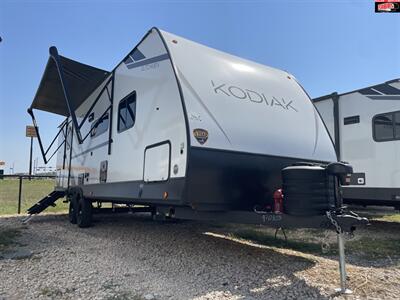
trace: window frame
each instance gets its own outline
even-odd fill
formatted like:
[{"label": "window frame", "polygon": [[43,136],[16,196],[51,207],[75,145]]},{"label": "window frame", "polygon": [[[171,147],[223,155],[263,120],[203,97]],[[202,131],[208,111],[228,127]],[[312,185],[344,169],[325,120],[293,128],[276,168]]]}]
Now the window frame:
[{"label": "window frame", "polygon": [[[400,140],[400,135],[396,138],[397,133],[396,130],[396,113],[400,113],[400,110],[396,111],[394,111],[382,113],[377,114],[373,116],[372,121],[372,130],[373,138],[375,142],[384,142]],[[385,116],[386,115],[391,115],[392,117],[393,137],[394,138],[379,139],[377,138],[376,133],[375,124],[375,120],[376,118],[381,116]]]},{"label": "window frame", "polygon": [[[137,95],[136,91],[133,91],[119,101],[117,108],[117,132],[120,133],[121,133],[133,127],[135,127],[134,126],[136,122],[136,109],[137,99]],[[128,99],[133,96],[134,96],[134,102],[132,103],[135,103],[134,118],[132,125],[128,127],[124,127],[123,129],[120,129],[121,124],[120,117],[120,111],[121,103],[128,100]]]}]

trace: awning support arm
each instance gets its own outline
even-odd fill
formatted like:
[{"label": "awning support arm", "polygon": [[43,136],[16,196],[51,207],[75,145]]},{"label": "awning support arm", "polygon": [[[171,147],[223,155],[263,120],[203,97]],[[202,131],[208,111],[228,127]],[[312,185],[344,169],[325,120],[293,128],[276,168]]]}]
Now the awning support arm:
[{"label": "awning support arm", "polygon": [[114,91],[115,75],[115,71],[113,71],[112,74],[111,92],[111,96],[107,87],[107,91],[110,101],[110,107],[111,105],[110,111],[109,128],[109,132],[108,151],[108,155],[111,155],[111,145],[113,141],[112,138],[112,133],[113,115],[113,111],[114,95]]},{"label": "awning support arm", "polygon": [[[76,115],[71,103],[69,96],[67,87],[64,78],[64,74],[62,64],[61,64],[57,49],[55,46],[49,48],[50,56],[54,61],[56,65],[61,84],[64,96],[68,110],[70,117],[71,115],[71,120],[76,133],[77,141],[78,139],[79,144],[82,144],[88,135],[85,136],[85,138],[82,138],[82,134],[80,130],[86,120],[106,89],[110,101],[112,104],[112,95],[111,98],[109,94],[108,87],[110,81],[114,82],[114,75],[108,80],[98,95],[88,111],[85,115],[83,119],[79,125]],[[90,129],[89,133],[92,131]],[[112,94],[113,96],[113,91]]]},{"label": "awning support arm", "polygon": [[77,138],[80,144],[84,143],[83,142],[82,137],[77,119],[75,112],[72,107],[69,96],[68,91],[65,80],[64,81],[64,76],[62,64],[61,65],[60,60],[57,49],[55,46],[51,46],[49,50],[50,57],[53,59],[56,65],[61,84],[65,100],[68,110],[70,117],[71,115],[72,124],[76,131]]}]

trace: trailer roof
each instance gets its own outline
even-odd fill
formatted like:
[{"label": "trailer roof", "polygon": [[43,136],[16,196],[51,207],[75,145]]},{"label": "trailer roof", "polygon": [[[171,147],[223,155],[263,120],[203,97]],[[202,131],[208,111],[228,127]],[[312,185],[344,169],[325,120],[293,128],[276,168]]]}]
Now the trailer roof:
[{"label": "trailer roof", "polygon": [[394,94],[398,95],[398,89],[395,88],[389,85],[392,83],[400,81],[400,77],[380,84],[374,85],[367,87],[351,91],[345,93],[339,94],[336,92],[322,96],[312,99],[313,102],[317,102],[324,101],[324,100],[332,98],[334,96],[340,97],[341,96],[350,94],[358,92],[362,94],[369,95],[375,95],[384,94],[389,95],[393,94],[393,91],[396,90]]},{"label": "trailer roof", "polygon": [[[70,101],[74,110],[80,106],[91,92],[110,74],[108,71],[102,70],[73,60],[62,56],[59,56],[67,91],[68,91]],[[68,108],[65,99],[64,92],[59,74],[59,69],[54,59],[50,56],[48,61],[38,89],[31,105],[31,108],[45,111],[65,116],[69,116]]]}]

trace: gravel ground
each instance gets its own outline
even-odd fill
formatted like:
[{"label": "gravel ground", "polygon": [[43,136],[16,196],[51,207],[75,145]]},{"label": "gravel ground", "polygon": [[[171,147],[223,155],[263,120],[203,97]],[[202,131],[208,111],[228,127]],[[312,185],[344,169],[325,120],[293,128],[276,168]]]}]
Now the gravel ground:
[{"label": "gravel ground", "polygon": [[[146,216],[117,215],[97,216],[93,228],[81,229],[69,223],[66,215],[45,215],[34,218],[27,226],[21,225],[20,217],[0,218],[0,228],[21,228],[21,234],[18,238],[18,245],[12,248],[18,259],[0,258],[0,299],[132,299],[136,300],[169,299],[317,299],[345,298],[332,292],[339,284],[337,261],[324,257],[283,249],[258,245],[230,238],[213,225],[194,222],[164,223],[155,222]],[[400,261],[392,262],[372,267],[365,264],[348,264],[349,286],[355,293],[345,299],[400,299]]]}]

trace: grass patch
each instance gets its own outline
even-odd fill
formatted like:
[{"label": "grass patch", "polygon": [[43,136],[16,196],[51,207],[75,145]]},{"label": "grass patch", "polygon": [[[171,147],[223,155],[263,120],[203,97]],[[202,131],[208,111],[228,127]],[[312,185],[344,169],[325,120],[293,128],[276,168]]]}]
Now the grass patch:
[{"label": "grass patch", "polygon": [[16,229],[7,228],[3,228],[1,229],[0,230],[0,251],[2,251],[8,248],[13,245],[17,244],[16,241],[16,240],[21,234],[20,230]]},{"label": "grass patch", "polygon": [[[231,236],[255,242],[263,245],[300,251],[306,253],[329,256],[338,254],[337,245],[336,241],[328,243],[329,247],[326,251],[322,251],[321,243],[322,239],[321,235],[316,236],[313,231],[301,230],[287,231],[288,240],[286,242],[281,236],[275,240],[275,236],[267,231],[252,229],[239,229],[230,233]],[[346,253],[368,259],[392,257],[400,257],[400,238],[381,237],[377,238],[373,236],[362,236],[356,239],[346,241]],[[300,232],[302,234],[295,234]],[[333,237],[334,233],[330,236]]]},{"label": "grass patch", "polygon": [[393,257],[398,257],[400,254],[399,250],[400,248],[400,239],[388,239],[369,237],[362,237],[358,239],[350,241],[346,243],[346,251],[352,254],[357,254],[361,256],[364,256],[368,258],[384,258],[388,256]]},{"label": "grass patch", "polygon": [[[54,179],[33,179],[29,181],[28,179],[23,179],[22,184],[21,209],[21,213],[25,213],[27,209],[54,190]],[[18,204],[19,180],[7,178],[7,179],[0,180],[0,215],[17,214]],[[56,203],[57,207],[50,207],[45,211],[50,212],[61,212],[67,211],[67,204],[61,202],[64,199],[59,199]]]},{"label": "grass patch", "polygon": [[381,221],[391,222],[400,223],[400,214],[392,214],[388,215],[385,215],[381,217],[377,218],[374,218],[374,220]]},{"label": "grass patch", "polygon": [[[315,254],[316,253],[322,253],[321,244],[319,243],[314,243],[306,240],[302,240],[292,239],[289,235],[287,242],[282,238],[280,232],[279,238],[275,238],[275,236],[266,232],[262,231],[249,229],[239,230],[230,234],[234,237],[252,241],[259,243],[263,245],[271,246],[279,248],[285,248],[303,252]],[[287,236],[289,234],[286,232]]]}]

